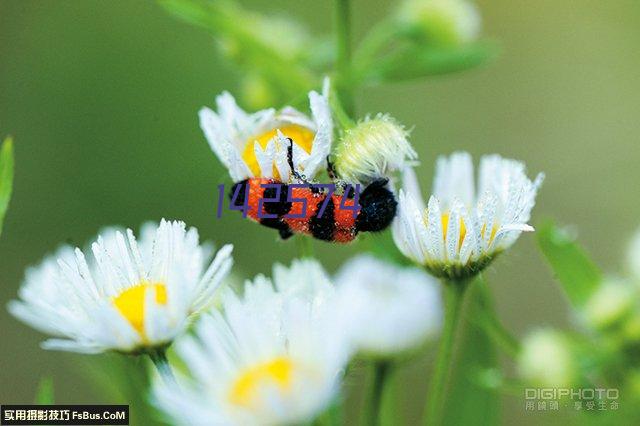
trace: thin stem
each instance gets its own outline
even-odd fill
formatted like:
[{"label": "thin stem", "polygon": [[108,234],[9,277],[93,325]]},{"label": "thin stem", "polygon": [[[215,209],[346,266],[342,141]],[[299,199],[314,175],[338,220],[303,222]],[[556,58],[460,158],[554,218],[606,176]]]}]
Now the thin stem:
[{"label": "thin stem", "polygon": [[310,258],[314,256],[314,252],[311,238],[304,235],[298,235],[296,236],[299,255],[301,257]]},{"label": "thin stem", "polygon": [[350,4],[350,0],[334,0],[334,18],[337,58],[336,61],[336,86],[346,111],[349,116],[353,116],[355,112],[355,105],[352,85],[351,64],[351,27]]},{"label": "thin stem", "polygon": [[479,324],[496,345],[500,348],[508,355],[513,358],[517,356],[520,350],[520,343],[504,326],[498,317],[495,310],[490,292],[486,282],[483,281],[478,283],[478,290],[481,308],[479,318]]},{"label": "thin stem", "polygon": [[176,380],[171,367],[169,363],[167,358],[165,349],[159,349],[148,354],[150,358],[157,370],[160,375],[163,379],[166,385],[171,386],[176,386],[177,384]]},{"label": "thin stem", "polygon": [[454,344],[460,318],[461,309],[463,302],[465,292],[468,283],[459,281],[444,282],[445,314],[444,325],[437,356],[435,368],[430,385],[427,400],[425,424],[432,426],[441,424],[448,382],[452,366]]},{"label": "thin stem", "polygon": [[389,361],[385,360],[379,360],[374,363],[374,377],[369,399],[365,410],[364,423],[365,426],[376,426],[381,424],[381,419],[383,396],[385,387],[389,374],[391,365]]},{"label": "thin stem", "polygon": [[340,394],[336,399],[326,411],[312,422],[312,426],[339,426],[343,424],[343,400]]}]

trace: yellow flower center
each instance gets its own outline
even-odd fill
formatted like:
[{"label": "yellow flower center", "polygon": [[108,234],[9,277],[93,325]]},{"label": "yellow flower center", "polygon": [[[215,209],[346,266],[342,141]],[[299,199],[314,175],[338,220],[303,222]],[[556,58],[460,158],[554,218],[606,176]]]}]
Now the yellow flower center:
[{"label": "yellow flower center", "polygon": [[[460,249],[466,235],[466,227],[462,218],[460,218],[459,236],[458,249]],[[448,226],[449,220],[449,213],[444,213],[441,218],[442,224],[444,241],[446,241],[447,237]]]},{"label": "yellow flower center", "polygon": [[[466,235],[466,227],[464,222],[462,218],[460,218],[459,240],[458,245],[458,250],[460,249],[463,243],[464,239]],[[444,240],[446,241],[448,228],[449,218],[449,213],[443,213],[441,219],[442,223]],[[498,229],[498,225],[494,224],[491,230],[491,234],[489,239],[489,243],[494,239]],[[481,231],[481,235],[484,239],[487,225],[483,224]]]},{"label": "yellow flower center", "polygon": [[242,372],[235,381],[232,386],[229,393],[229,399],[232,404],[248,407],[255,405],[260,386],[269,385],[274,385],[281,392],[285,392],[289,390],[291,385],[293,367],[293,363],[290,359],[283,357],[278,357],[268,362],[248,368]]},{"label": "yellow flower center", "polygon": [[167,304],[167,295],[166,286],[161,283],[148,283],[144,282],[131,287],[125,290],[116,297],[112,298],[112,302],[121,314],[142,337],[145,337],[144,329],[145,301],[145,293],[148,288],[155,292],[155,299],[158,304]]},{"label": "yellow flower center", "polygon": [[[266,148],[269,141],[273,139],[277,134],[277,130],[280,130],[284,136],[293,140],[295,144],[302,148],[305,152],[310,153],[315,135],[309,128],[293,124],[282,127],[272,129],[256,137],[253,137],[248,140],[242,155],[244,161],[255,176],[261,176],[261,171],[254,149],[254,142],[258,141],[262,149]],[[274,178],[281,179],[274,163],[273,170]],[[286,149],[286,147],[281,148]]]},{"label": "yellow flower center", "polygon": [[[489,243],[491,243],[495,237],[496,234],[498,230],[498,225],[496,224],[494,224],[491,230],[490,238],[489,239]],[[486,228],[486,224],[483,224],[481,231],[481,234],[484,239]]]}]

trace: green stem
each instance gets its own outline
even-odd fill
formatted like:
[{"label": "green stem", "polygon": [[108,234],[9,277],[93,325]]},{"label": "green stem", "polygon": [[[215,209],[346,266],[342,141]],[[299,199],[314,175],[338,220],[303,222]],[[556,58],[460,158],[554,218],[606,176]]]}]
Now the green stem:
[{"label": "green stem", "polygon": [[498,317],[494,307],[491,295],[486,282],[483,280],[477,283],[480,302],[480,313],[478,321],[480,325],[490,338],[491,338],[495,345],[512,358],[516,358],[520,350],[520,343],[504,326]]},{"label": "green stem", "polygon": [[340,426],[343,422],[343,403],[342,396],[338,395],[336,399],[326,411],[312,422],[312,426]]},{"label": "green stem", "polygon": [[355,112],[355,107],[353,90],[352,86],[351,43],[351,27],[350,4],[349,0],[334,0],[334,19],[337,57],[336,60],[336,79],[335,83],[346,111],[349,116],[353,116]]},{"label": "green stem", "polygon": [[445,314],[443,330],[438,351],[434,373],[433,373],[427,397],[425,424],[432,426],[441,424],[448,381],[452,367],[454,343],[460,320],[461,309],[468,282],[464,281],[449,281],[444,283]]},{"label": "green stem", "polygon": [[314,252],[311,238],[307,236],[303,235],[296,236],[297,240],[298,250],[300,257],[310,258],[314,257]]},{"label": "green stem", "polygon": [[150,358],[157,370],[160,375],[163,379],[166,385],[171,386],[176,386],[177,384],[176,380],[171,367],[169,363],[167,358],[165,349],[159,349],[148,354]]},{"label": "green stem", "polygon": [[384,391],[391,367],[390,361],[386,360],[379,360],[374,363],[374,374],[372,387],[365,411],[364,422],[364,426],[376,426],[381,424],[381,418],[383,398]]}]

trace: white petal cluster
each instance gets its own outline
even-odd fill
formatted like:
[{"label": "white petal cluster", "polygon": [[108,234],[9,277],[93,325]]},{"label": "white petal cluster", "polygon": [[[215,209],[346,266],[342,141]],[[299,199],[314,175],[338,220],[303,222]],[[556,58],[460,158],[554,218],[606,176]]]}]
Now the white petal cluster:
[{"label": "white petal cluster", "polygon": [[92,258],[87,259],[82,250],[64,246],[53,256],[44,260],[40,266],[28,270],[25,281],[19,292],[20,300],[10,302],[8,308],[13,315],[43,332],[58,336],[43,342],[43,348],[89,353],[96,353],[110,350],[131,353],[149,350],[169,344],[186,326],[191,316],[208,307],[213,299],[215,290],[231,268],[231,245],[224,246],[211,262],[211,247],[200,245],[196,228],[187,230],[183,222],[163,221],[158,225],[146,224],[138,241],[131,230],[124,232],[112,228],[104,231],[91,246]]},{"label": "white petal cluster", "polygon": [[180,389],[157,382],[154,391],[156,404],[178,424],[213,424],[236,425],[259,424],[298,424],[310,421],[325,409],[337,392],[341,375],[348,359],[348,347],[347,334],[334,315],[335,291],[326,274],[318,263],[312,260],[295,261],[290,268],[279,265],[274,268],[273,281],[261,275],[246,284],[243,298],[229,292],[223,297],[223,313],[215,312],[202,318],[197,325],[194,336],[189,336],[176,342],[176,351],[189,368],[190,378],[183,378]]},{"label": "white petal cluster", "polygon": [[399,211],[393,225],[393,235],[395,243],[402,253],[417,263],[423,265],[436,276],[454,279],[461,279],[475,274],[483,268],[498,254],[512,245],[523,231],[534,231],[528,223],[537,193],[545,175],[539,174],[533,182],[527,178],[524,164],[495,155],[485,156],[481,158],[477,187],[474,183],[473,168],[471,157],[468,153],[459,152],[447,157],[440,157],[437,162],[433,193],[425,207],[414,172],[409,169],[405,172],[404,188],[399,193]]},{"label": "white petal cluster", "polygon": [[344,322],[349,329],[355,350],[370,355],[382,357],[393,356],[416,348],[427,339],[436,335],[439,331],[442,319],[442,307],[437,282],[422,270],[414,267],[404,268],[385,262],[368,255],[361,255],[350,260],[341,268],[336,277],[341,312],[345,319]]},{"label": "white petal cluster", "polygon": [[277,111],[272,108],[253,113],[249,113],[240,108],[231,94],[224,92],[216,98],[217,112],[205,107],[199,111],[200,125],[213,152],[227,169],[234,183],[252,177],[277,177],[287,182],[291,177],[291,170],[287,160],[287,152],[290,144],[288,137],[293,141],[293,164],[297,171],[310,179],[319,171],[326,167],[326,159],[331,150],[333,127],[329,102],[329,83],[326,79],[322,94],[312,91],[308,94],[311,113],[311,117],[289,106]]}]

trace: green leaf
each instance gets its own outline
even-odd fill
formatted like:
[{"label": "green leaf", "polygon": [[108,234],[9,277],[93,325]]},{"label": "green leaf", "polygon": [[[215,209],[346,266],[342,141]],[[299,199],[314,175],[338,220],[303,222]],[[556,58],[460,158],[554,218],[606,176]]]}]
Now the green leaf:
[{"label": "green leaf", "polygon": [[582,307],[602,280],[601,272],[575,240],[567,231],[558,227],[551,222],[547,222],[538,228],[537,237],[539,246],[551,267],[555,276],[562,286],[571,303],[576,307]]},{"label": "green leaf", "polygon": [[130,408],[130,424],[155,426],[166,423],[161,421],[161,415],[150,403],[150,396],[151,376],[148,371],[149,361],[142,356],[123,355],[112,353],[107,353],[90,357],[78,358],[78,362],[89,381],[99,392],[106,404],[128,404]]},{"label": "green leaf", "polygon": [[482,311],[493,308],[484,282],[479,280],[470,285],[466,310],[462,319],[466,325],[458,337],[455,350],[458,356],[454,363],[455,367],[449,381],[449,390],[445,407],[443,425],[500,425],[500,409],[498,393],[484,384],[484,376],[487,371],[494,371],[498,369],[498,356],[489,336],[473,319],[478,317]]},{"label": "green leaf", "polygon": [[467,70],[486,63],[498,55],[499,50],[497,45],[493,42],[483,41],[459,46],[439,47],[420,45],[409,45],[390,53],[373,64],[365,79],[368,83],[376,83],[382,81],[387,81],[391,82],[416,79],[429,76],[452,73]]},{"label": "green leaf", "polygon": [[35,404],[42,405],[47,405],[54,404],[54,392],[53,379],[50,377],[44,377],[39,382],[37,391],[35,399]]},{"label": "green leaf", "polygon": [[13,185],[14,167],[13,142],[11,137],[7,137],[2,145],[0,149],[0,235],[2,232],[2,226],[6,212],[8,208],[11,197]]}]

